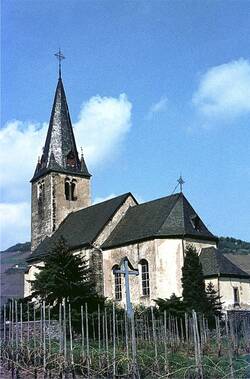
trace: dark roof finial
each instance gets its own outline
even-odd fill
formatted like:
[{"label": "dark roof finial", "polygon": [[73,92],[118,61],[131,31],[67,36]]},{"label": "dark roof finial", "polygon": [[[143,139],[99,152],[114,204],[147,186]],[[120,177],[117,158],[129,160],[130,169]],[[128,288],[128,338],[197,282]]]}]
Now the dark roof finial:
[{"label": "dark roof finial", "polygon": [[58,52],[54,54],[57,58],[59,63],[59,78],[61,78],[61,62],[64,58],[65,60],[65,57],[62,53],[60,49],[60,47]]},{"label": "dark roof finial", "polygon": [[185,182],[182,177],[182,175],[180,175],[179,179],[177,181],[180,187],[180,191],[182,194],[183,190],[183,185]]}]

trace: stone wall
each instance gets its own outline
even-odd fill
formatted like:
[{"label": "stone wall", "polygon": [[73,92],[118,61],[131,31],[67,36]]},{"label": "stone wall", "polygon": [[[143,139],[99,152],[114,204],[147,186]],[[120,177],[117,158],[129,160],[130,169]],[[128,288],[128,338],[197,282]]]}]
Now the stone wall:
[{"label": "stone wall", "polygon": [[[140,270],[140,261],[145,258],[148,262],[149,268],[150,290],[150,296],[146,297],[142,295],[142,280],[141,275],[130,278],[131,301],[136,304],[152,305],[155,304],[153,300],[157,298],[168,298],[174,293],[178,296],[182,296],[182,287],[181,280],[185,246],[191,243],[196,247],[198,251],[203,247],[207,247],[215,244],[209,241],[183,240],[179,238],[173,239],[157,239],[129,245],[104,251],[103,256],[104,290],[104,296],[110,298],[114,298],[115,294],[114,287],[114,276],[112,270],[113,266],[120,263],[121,259],[127,256],[134,268]],[[121,303],[125,303],[124,280],[122,277],[122,285],[123,291]]]},{"label": "stone wall", "polygon": [[250,279],[245,279],[225,277],[221,277],[217,278],[205,279],[206,285],[210,282],[212,282],[215,288],[218,292],[222,298],[222,303],[223,301],[222,308],[225,310],[231,310],[235,309],[234,302],[234,294],[233,289],[238,287],[239,293],[239,308],[244,310],[250,309]]},{"label": "stone wall", "polygon": [[[104,228],[99,234],[96,239],[93,243],[93,248],[81,248],[74,251],[74,254],[81,254],[85,259],[89,260],[89,264],[93,267],[94,274],[94,278],[97,284],[96,286],[98,293],[104,295],[103,284],[103,254],[100,248],[101,244],[105,241],[124,215],[130,206],[134,206],[136,204],[132,196],[129,196],[113,216]],[[57,195],[58,203],[60,206],[60,215],[66,215],[70,212],[70,206],[80,206],[80,201],[73,202],[73,201],[67,203],[63,196],[64,194],[61,189]],[[34,280],[34,274],[39,271],[38,266],[44,264],[40,262],[30,267],[29,272],[25,276],[25,288],[24,292],[26,296],[30,295],[31,291],[30,292],[31,286],[29,282],[30,280]],[[90,201],[90,191],[86,189],[88,183],[84,182],[84,179],[80,178],[79,186],[77,192],[77,197],[82,190],[82,196],[81,194],[82,201]],[[62,184],[64,185],[64,175],[62,181],[62,175],[59,175],[59,179],[56,183],[58,188],[62,188]]]},{"label": "stone wall", "polygon": [[[51,235],[54,232],[69,213],[91,205],[90,183],[90,179],[74,176],[56,173],[50,173],[32,184],[32,198],[31,221],[31,247],[33,251],[44,238]],[[76,182],[75,192],[76,200],[66,200],[65,193],[65,178],[74,179]],[[39,193],[38,185],[43,182],[44,184],[44,195],[41,201],[39,200],[38,191]]]}]

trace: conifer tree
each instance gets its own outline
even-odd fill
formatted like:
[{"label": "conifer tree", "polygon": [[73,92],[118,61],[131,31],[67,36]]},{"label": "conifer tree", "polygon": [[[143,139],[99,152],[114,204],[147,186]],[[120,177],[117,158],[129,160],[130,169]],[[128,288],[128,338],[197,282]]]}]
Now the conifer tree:
[{"label": "conifer tree", "polygon": [[174,292],[170,297],[168,300],[167,298],[165,299],[159,298],[155,300],[154,300],[158,307],[160,312],[166,311],[166,313],[176,317],[183,317],[185,313],[185,309],[183,301],[182,302],[181,297],[177,297]]},{"label": "conifer tree", "polygon": [[209,306],[209,310],[212,318],[215,315],[221,317],[222,304],[221,300],[221,296],[219,296],[218,291],[216,291],[214,286],[212,282],[209,282],[206,288],[206,292],[208,300]]},{"label": "conifer tree", "polygon": [[72,304],[72,308],[79,308],[80,304],[84,304],[87,301],[90,305],[102,300],[95,291],[95,284],[93,281],[93,276],[87,260],[83,258],[80,254],[74,254],[69,249],[64,239],[62,237],[55,246],[44,259],[44,266],[39,267],[40,271],[35,274],[35,280],[31,281],[32,295],[34,297],[41,301],[43,300],[48,304],[52,304],[55,308],[65,299]]},{"label": "conifer tree", "polygon": [[194,246],[188,245],[185,250],[185,254],[184,265],[182,269],[182,277],[183,295],[182,293],[184,303],[187,310],[190,311],[193,309],[199,312],[206,314],[209,309],[209,305],[205,289],[205,284],[203,276],[202,267],[199,258],[198,254]]}]

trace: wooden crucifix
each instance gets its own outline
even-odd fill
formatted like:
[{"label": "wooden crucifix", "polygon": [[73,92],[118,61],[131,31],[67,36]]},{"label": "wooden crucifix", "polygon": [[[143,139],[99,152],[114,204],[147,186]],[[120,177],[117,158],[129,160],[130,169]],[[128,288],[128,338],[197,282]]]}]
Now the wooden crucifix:
[{"label": "wooden crucifix", "polygon": [[124,257],[121,261],[120,265],[120,269],[114,269],[113,272],[115,274],[120,274],[124,275],[125,281],[126,302],[126,306],[127,314],[128,318],[131,319],[133,315],[133,310],[131,302],[130,292],[129,277],[130,275],[134,276],[138,276],[139,275],[139,271],[133,268],[127,257]]}]

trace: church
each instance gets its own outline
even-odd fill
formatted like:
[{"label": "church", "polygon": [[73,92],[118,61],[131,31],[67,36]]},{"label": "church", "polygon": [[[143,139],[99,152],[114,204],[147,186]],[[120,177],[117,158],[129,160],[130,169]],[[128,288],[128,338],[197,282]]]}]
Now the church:
[{"label": "church", "polygon": [[37,265],[42,263],[45,256],[51,252],[59,239],[63,237],[73,253],[82,255],[87,258],[95,273],[98,292],[108,298],[116,301],[123,305],[125,301],[125,293],[124,276],[114,270],[119,268],[122,260],[127,256],[130,267],[138,271],[138,275],[130,277],[131,299],[133,304],[152,305],[157,297],[168,298],[174,293],[178,296],[182,295],[181,275],[186,245],[192,244],[196,249],[202,263],[204,278],[207,283],[211,281],[222,298],[224,309],[250,309],[250,272],[225,256],[217,248],[218,238],[209,231],[205,224],[182,192],[140,204],[136,200],[132,193],[126,193],[97,204],[91,204],[91,175],[88,170],[83,154],[78,153],[60,70],[46,139],[42,155],[38,162],[31,180],[32,191],[31,214],[31,254],[27,260],[28,269],[25,275],[24,296],[30,295],[30,283],[38,269]]}]

